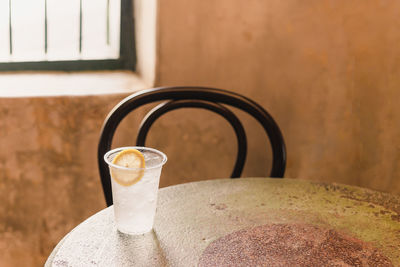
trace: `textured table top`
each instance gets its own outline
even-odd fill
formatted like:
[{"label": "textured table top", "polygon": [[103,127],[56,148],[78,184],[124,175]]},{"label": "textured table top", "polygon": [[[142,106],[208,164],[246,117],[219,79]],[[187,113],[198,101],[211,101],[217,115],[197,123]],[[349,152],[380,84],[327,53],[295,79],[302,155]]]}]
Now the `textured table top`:
[{"label": "textured table top", "polygon": [[60,241],[46,262],[46,266],[242,266],[304,266],[337,264],[334,266],[400,266],[400,197],[361,188],[335,184],[328,184],[292,179],[242,178],[213,180],[184,184],[160,189],[156,217],[153,231],[147,234],[138,236],[128,236],[118,232],[114,224],[112,207],[102,210],[79,225]]}]

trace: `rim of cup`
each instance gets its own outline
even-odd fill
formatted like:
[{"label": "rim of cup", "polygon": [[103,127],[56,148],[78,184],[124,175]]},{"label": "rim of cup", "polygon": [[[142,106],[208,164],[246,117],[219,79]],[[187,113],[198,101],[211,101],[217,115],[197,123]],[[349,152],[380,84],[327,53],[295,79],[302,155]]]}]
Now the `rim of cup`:
[{"label": "rim of cup", "polygon": [[[123,170],[146,170],[158,168],[164,165],[167,161],[167,156],[162,152],[156,149],[148,147],[138,146],[129,146],[125,147],[119,147],[111,150],[104,154],[104,161],[111,167]],[[140,150],[145,150],[150,151],[159,155],[161,159],[160,163],[150,167],[138,168],[132,168],[120,166],[112,163],[110,159],[109,160],[110,155],[126,149],[135,149],[141,152],[143,152]]]}]

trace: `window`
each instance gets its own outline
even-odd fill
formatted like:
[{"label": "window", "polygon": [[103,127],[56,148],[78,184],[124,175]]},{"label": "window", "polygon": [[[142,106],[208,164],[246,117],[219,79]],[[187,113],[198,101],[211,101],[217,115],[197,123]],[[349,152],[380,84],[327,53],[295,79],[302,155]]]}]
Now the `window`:
[{"label": "window", "polygon": [[116,69],[135,69],[135,58],[133,14],[132,0],[0,0],[0,71],[21,70],[93,70]]}]

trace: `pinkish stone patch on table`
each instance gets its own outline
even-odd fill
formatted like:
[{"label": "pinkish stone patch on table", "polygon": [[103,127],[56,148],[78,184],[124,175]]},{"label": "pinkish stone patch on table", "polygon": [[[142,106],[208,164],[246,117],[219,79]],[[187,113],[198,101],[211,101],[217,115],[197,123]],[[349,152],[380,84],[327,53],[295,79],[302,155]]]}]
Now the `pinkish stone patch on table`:
[{"label": "pinkish stone patch on table", "polygon": [[305,224],[270,224],[241,230],[230,234],[220,238],[211,243],[205,250],[202,255],[199,262],[199,267],[214,266],[330,266],[393,266],[392,262],[379,251],[368,243],[333,230]]}]

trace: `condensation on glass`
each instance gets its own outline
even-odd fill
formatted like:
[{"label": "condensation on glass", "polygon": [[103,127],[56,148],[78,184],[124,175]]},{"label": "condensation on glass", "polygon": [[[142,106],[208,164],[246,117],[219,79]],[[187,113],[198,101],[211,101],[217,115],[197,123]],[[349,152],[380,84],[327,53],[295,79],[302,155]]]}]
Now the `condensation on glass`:
[{"label": "condensation on glass", "polygon": [[120,22],[121,0],[0,0],[0,62],[50,61],[77,60],[118,59],[120,54]]}]

